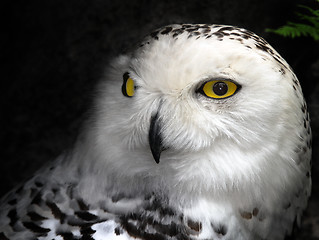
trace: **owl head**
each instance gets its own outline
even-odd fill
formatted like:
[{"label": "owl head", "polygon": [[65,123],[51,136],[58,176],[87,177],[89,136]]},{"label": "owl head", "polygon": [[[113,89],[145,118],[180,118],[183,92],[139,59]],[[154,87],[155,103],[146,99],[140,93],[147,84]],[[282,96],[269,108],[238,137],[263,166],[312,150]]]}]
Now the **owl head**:
[{"label": "owl head", "polygon": [[304,122],[302,109],[304,102],[300,86],[296,77],[287,63],[265,40],[247,30],[230,26],[196,24],[169,25],[155,31],[145,38],[135,50],[123,56],[118,57],[107,71],[105,78],[98,87],[99,95],[96,105],[95,123],[91,131],[96,158],[114,172],[127,176],[158,176],[162,179],[168,179],[173,175],[174,181],[187,183],[186,179],[204,178],[207,183],[225,187],[239,184],[243,179],[253,182],[274,171],[295,171],[294,163],[299,157],[295,150],[297,145],[302,141],[300,137],[304,129],[300,127]]}]

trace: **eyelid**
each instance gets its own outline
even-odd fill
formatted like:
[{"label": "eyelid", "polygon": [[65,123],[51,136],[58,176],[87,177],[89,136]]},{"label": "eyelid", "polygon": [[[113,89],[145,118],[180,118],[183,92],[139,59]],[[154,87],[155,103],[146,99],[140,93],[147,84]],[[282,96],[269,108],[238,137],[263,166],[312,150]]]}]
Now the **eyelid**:
[{"label": "eyelid", "polygon": [[[237,93],[241,88],[241,85],[240,85],[236,82],[230,79],[224,78],[217,78],[215,79],[210,79],[205,81],[201,83],[200,87],[196,90],[196,93],[199,93],[208,98],[218,100],[222,100],[231,97]],[[214,84],[218,83],[221,82],[222,82],[226,84],[227,86],[227,92],[223,95],[219,95],[214,92],[213,88]]]},{"label": "eyelid", "polygon": [[200,87],[199,88],[203,85],[208,82],[215,81],[226,81],[231,82],[238,86],[242,86],[235,81],[229,78],[219,77],[215,78],[203,79],[204,80],[200,83],[199,84]]},{"label": "eyelid", "polygon": [[131,77],[129,73],[130,72],[125,72],[123,75],[122,92],[123,95],[130,98],[131,96],[132,98],[135,94],[136,87],[135,82]]}]

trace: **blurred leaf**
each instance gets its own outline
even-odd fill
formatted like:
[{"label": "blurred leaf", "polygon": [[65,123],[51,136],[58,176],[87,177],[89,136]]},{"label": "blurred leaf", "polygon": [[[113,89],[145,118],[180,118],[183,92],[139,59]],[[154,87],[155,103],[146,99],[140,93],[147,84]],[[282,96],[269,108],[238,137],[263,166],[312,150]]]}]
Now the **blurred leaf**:
[{"label": "blurred leaf", "polygon": [[[305,21],[309,23],[309,24],[305,23],[301,23],[287,22],[286,25],[282,26],[277,29],[271,29],[267,28],[265,32],[271,32],[285,37],[289,37],[294,38],[304,36],[312,37],[315,41],[319,41],[319,9],[313,9],[308,6],[303,5],[299,5],[299,7],[307,10],[309,14],[297,13],[297,15],[300,19]],[[319,3],[319,0],[315,1]]]}]

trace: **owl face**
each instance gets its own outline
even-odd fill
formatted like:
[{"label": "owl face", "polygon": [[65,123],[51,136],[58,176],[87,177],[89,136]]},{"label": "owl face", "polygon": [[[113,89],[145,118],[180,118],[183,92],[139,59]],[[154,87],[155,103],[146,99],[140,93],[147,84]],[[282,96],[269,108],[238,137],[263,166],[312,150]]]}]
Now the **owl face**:
[{"label": "owl face", "polygon": [[[254,34],[246,30],[227,26],[205,25],[174,25],[159,29],[146,38],[138,48],[129,54],[116,59],[99,87],[100,91],[94,125],[91,129],[90,148],[97,160],[93,166],[103,177],[108,174],[112,186],[127,186],[126,191],[142,191],[141,186],[149,191],[156,189],[160,192],[170,192],[171,201],[191,201],[190,196],[197,198],[198,194],[238,200],[243,194],[253,201],[263,198],[263,191],[267,191],[271,201],[275,201],[301,185],[300,179],[306,176],[307,168],[311,153],[310,146],[303,155],[299,152],[310,144],[311,135],[304,101],[299,83],[289,66],[270,45]],[[304,165],[297,166],[301,158],[305,158]]]},{"label": "owl face", "polygon": [[145,150],[151,157],[151,151],[156,162],[160,161],[161,153],[172,156],[195,153],[216,149],[225,151],[229,148],[239,147],[244,151],[251,150],[253,145],[263,147],[266,143],[270,148],[298,123],[291,120],[291,113],[298,105],[287,100],[297,93],[293,89],[291,80],[294,76],[286,62],[262,39],[245,30],[221,26],[196,25],[196,34],[189,31],[182,25],[175,25],[157,31],[146,38],[139,48],[130,55],[119,59],[111,77],[115,82],[112,87],[106,86],[110,91],[107,97],[112,96],[117,92],[116,99],[103,100],[104,103],[117,101],[117,114],[105,118],[108,126],[117,125],[116,129],[108,128],[112,136],[120,136],[120,143],[133,151]]}]

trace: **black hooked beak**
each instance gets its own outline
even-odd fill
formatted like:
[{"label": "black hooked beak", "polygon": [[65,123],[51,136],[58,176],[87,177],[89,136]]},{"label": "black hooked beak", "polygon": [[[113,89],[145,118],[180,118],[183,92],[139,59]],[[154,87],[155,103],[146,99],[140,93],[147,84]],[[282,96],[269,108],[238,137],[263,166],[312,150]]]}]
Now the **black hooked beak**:
[{"label": "black hooked beak", "polygon": [[155,161],[158,164],[160,160],[160,156],[162,151],[164,150],[163,145],[161,134],[161,122],[159,118],[158,113],[157,113],[151,117],[150,127],[149,132],[149,143],[152,154]]}]

